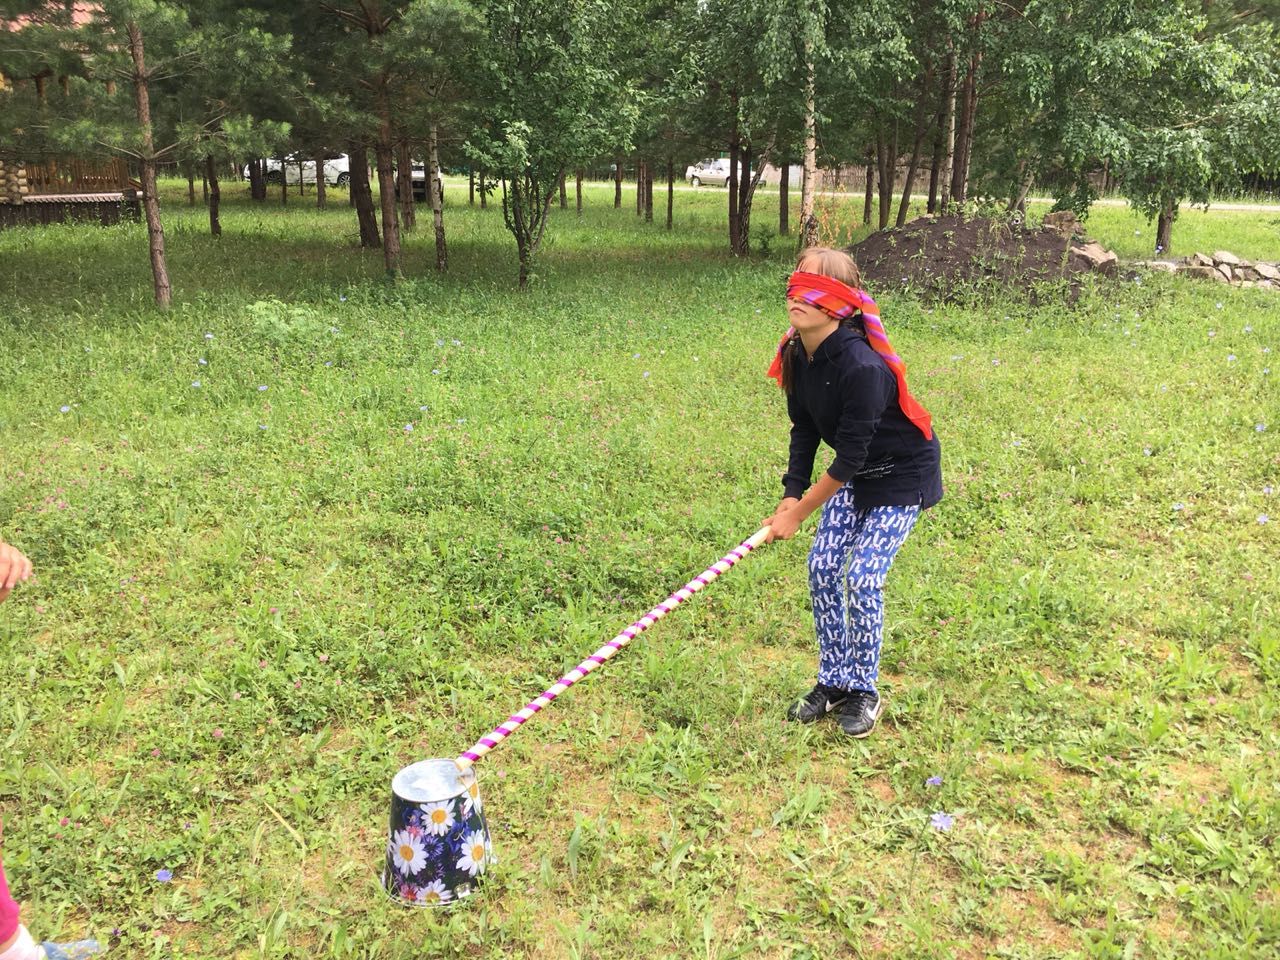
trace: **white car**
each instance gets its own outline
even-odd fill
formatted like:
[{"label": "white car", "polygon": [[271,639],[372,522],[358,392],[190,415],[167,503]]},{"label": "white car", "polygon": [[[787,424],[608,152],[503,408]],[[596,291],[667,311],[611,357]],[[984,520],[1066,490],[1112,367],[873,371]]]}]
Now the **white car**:
[{"label": "white car", "polygon": [[705,160],[686,168],[685,178],[691,185],[696,187],[704,184],[722,186],[727,186],[730,174],[730,164],[727,158]]},{"label": "white car", "polygon": [[[266,180],[270,183],[281,183],[282,176],[287,184],[314,184],[316,180],[316,164],[314,159],[306,159],[293,154],[283,160],[283,174],[281,159],[271,158],[266,160]],[[349,186],[350,176],[349,157],[345,154],[325,159],[323,169],[325,183],[331,186],[344,187]],[[244,179],[249,179],[248,165],[243,170]]]}]

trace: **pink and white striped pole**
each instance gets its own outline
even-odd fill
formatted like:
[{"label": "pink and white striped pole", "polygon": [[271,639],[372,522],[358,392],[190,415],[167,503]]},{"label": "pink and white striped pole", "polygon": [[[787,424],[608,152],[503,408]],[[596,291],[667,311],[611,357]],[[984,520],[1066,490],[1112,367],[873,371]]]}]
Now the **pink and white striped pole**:
[{"label": "pink and white striped pole", "polygon": [[638,619],[520,710],[479,740],[455,760],[457,767],[464,772],[528,720],[556,699],[559,695],[610,659],[638,635],[734,566],[745,556],[763,543],[771,528],[765,526]]}]

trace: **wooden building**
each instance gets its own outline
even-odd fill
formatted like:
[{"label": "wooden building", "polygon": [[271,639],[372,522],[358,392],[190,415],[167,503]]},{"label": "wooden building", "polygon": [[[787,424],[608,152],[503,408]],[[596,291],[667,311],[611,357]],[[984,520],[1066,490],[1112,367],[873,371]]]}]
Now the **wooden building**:
[{"label": "wooden building", "polygon": [[[107,160],[61,156],[34,156],[24,148],[20,140],[12,143],[0,142],[0,227],[78,220],[96,221],[103,224],[117,223],[122,217],[139,219],[141,183],[130,177],[127,163],[121,158]],[[62,3],[50,3],[47,10],[0,21],[0,33],[16,33],[27,27],[41,22],[44,16],[69,16],[74,26],[83,27],[91,23],[97,4],[71,1]],[[0,77],[0,90],[32,84],[40,102],[44,101],[46,84],[53,78],[50,70],[46,70],[33,77]],[[65,92],[67,78],[58,78]]]},{"label": "wooden building", "polygon": [[105,225],[119,222],[122,218],[139,220],[141,184],[130,177],[126,162],[119,158],[106,161],[63,158],[46,158],[36,161],[15,156],[0,156],[0,168],[3,172],[0,182],[0,228],[25,224],[43,224],[68,221],[94,221]]}]

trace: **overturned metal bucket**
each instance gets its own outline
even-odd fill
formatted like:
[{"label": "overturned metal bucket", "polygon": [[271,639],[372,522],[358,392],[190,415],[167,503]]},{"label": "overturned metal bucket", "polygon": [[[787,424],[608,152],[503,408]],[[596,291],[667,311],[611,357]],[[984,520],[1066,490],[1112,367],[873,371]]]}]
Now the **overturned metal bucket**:
[{"label": "overturned metal bucket", "polygon": [[382,882],[385,892],[395,901],[408,906],[448,906],[472,895],[494,857],[474,771],[461,772],[453,760],[435,759],[417,762],[400,770],[393,779],[388,841]]}]

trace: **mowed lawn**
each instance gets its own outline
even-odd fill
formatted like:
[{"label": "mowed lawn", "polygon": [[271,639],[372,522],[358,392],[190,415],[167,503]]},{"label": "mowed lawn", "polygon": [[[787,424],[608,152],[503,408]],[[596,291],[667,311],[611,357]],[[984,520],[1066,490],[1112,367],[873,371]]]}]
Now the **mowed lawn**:
[{"label": "mowed lawn", "polygon": [[[778,499],[788,433],[782,396],[763,373],[785,323],[781,300],[792,240],[777,237],[775,198],[761,197],[753,229],[769,253],[741,263],[724,254],[723,191],[677,192],[674,232],[612,207],[612,186],[589,187],[584,215],[555,211],[533,290],[516,292],[514,247],[497,206],[470,208],[457,181],[448,187],[449,275],[435,277],[429,211],[406,243],[406,283],[386,285],[379,252],[360,253],[346,194],[254,206],[228,184],[220,242],[174,181],[163,198],[176,305],[155,312],[141,225],[0,231],[0,532],[32,557],[39,575],[1,608],[0,763],[5,868],[38,937],[73,938],[91,929],[123,957],[547,958],[1273,958],[1280,947],[1280,574],[1280,295],[1157,276],[1096,287],[1074,307],[1006,300],[936,308],[879,290],[886,325],[942,438],[947,498],[918,525],[890,575],[882,672],[887,718],[866,742],[781,722],[787,700],[811,686],[816,658],[807,604],[806,535],[758,551],[537,717],[478,765],[497,863],[477,899],[443,913],[395,907],[380,892],[391,775],[414,759],[454,756],[660,599],[753,532]],[[1280,213],[1184,212],[1174,246],[1280,261]],[[1153,228],[1120,209],[1098,209],[1088,228],[1126,256],[1142,256]]]}]

